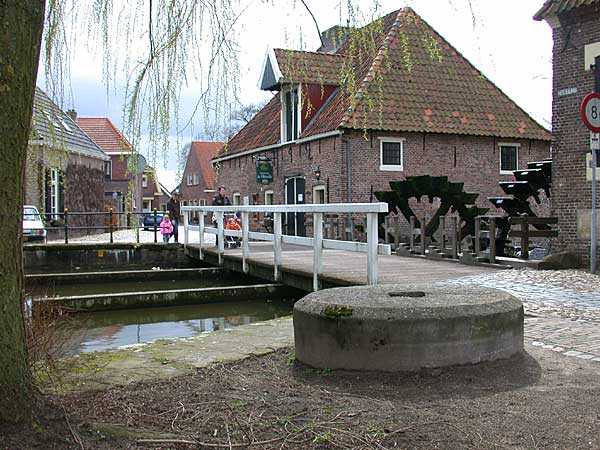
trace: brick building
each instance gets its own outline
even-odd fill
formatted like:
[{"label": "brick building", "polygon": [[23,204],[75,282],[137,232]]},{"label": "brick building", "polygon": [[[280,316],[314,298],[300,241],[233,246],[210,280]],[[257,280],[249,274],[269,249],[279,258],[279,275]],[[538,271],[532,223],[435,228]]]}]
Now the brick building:
[{"label": "brick building", "polygon": [[[94,142],[111,158],[105,165],[104,170],[105,185],[104,196],[105,208],[112,207],[115,212],[123,212],[128,210],[127,205],[131,201],[131,209],[140,210],[142,206],[142,175],[135,176],[134,148],[109,118],[77,118],[77,123]],[[76,113],[72,113],[76,118]]]},{"label": "brick building", "polygon": [[[600,0],[551,0],[546,2],[533,18],[537,20],[545,20],[552,27],[554,44],[553,55],[553,105],[552,132],[554,140],[552,174],[554,181],[552,191],[553,195],[552,206],[553,214],[559,217],[559,235],[554,248],[559,251],[567,250],[576,252],[587,265],[590,260],[591,200],[590,135],[580,117],[580,105],[584,96],[594,90],[594,69],[595,57],[600,55]],[[600,181],[600,170],[597,170],[597,176]]]},{"label": "brick building", "polygon": [[182,205],[186,205],[195,206],[211,204],[212,199],[215,194],[215,172],[211,162],[218,152],[223,146],[223,142],[207,142],[195,141],[190,144],[189,151],[179,190],[181,197]]},{"label": "brick building", "polygon": [[159,211],[165,211],[167,210],[166,206],[170,198],[170,193],[167,188],[162,185],[159,181],[156,171],[153,167],[147,166],[142,175],[142,210],[146,212],[152,211],[155,209]]},{"label": "brick building", "polygon": [[[25,176],[24,203],[36,206],[46,218],[49,226],[62,224],[62,216],[58,216],[65,208],[71,211],[96,211],[102,208],[104,193],[104,166],[109,158],[77,125],[74,121],[53,102],[41,89],[36,87],[32,119],[31,136],[28,144]],[[71,218],[69,222],[71,226],[94,226],[93,218],[80,216]],[[50,239],[58,236],[50,233]]]},{"label": "brick building", "polygon": [[[275,93],[273,98],[245,127],[232,138],[213,161],[218,167],[218,183],[227,185],[234,200],[248,195],[252,204],[275,203],[374,202],[373,191],[389,189],[388,181],[401,180],[410,175],[446,175],[453,182],[464,182],[465,190],[479,193],[478,205],[490,207],[486,197],[502,195],[498,182],[512,179],[512,170],[526,167],[526,162],[550,158],[550,134],[523,111],[409,7],[394,12],[356,31],[337,27],[337,33],[324,32],[322,36],[336,38],[317,52],[294,51],[278,49],[267,51],[258,87]],[[257,184],[255,176],[256,157],[272,158],[273,182],[267,185]],[[286,234],[305,234],[304,217],[286,221]],[[361,47],[371,47],[359,54],[352,52]]]}]

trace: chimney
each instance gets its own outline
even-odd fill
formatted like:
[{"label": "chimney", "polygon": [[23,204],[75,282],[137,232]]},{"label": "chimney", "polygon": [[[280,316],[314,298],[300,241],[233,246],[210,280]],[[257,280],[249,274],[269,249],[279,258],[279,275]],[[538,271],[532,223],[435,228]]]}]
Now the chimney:
[{"label": "chimney", "polygon": [[74,109],[70,109],[66,111],[66,113],[70,118],[73,122],[77,123],[77,113]]},{"label": "chimney", "polygon": [[326,30],[321,33],[321,39],[323,44],[317,51],[317,52],[333,54],[342,46],[347,39],[351,31],[351,27],[336,25]]}]

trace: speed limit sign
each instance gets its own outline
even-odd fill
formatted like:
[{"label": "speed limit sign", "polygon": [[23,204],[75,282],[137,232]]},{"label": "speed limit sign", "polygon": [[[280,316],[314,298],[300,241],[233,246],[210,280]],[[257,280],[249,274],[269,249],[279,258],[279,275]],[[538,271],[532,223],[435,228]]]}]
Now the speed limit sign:
[{"label": "speed limit sign", "polygon": [[600,93],[590,93],[584,97],[581,106],[581,116],[583,121],[587,128],[593,132],[600,133]]}]

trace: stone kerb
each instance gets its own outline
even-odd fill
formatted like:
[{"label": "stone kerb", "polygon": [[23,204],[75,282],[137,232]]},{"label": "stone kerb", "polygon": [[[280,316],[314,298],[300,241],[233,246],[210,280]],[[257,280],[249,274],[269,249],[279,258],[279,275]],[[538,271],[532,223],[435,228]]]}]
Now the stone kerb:
[{"label": "stone kerb", "polygon": [[412,371],[427,367],[439,367],[475,363],[507,358],[523,351],[523,332],[524,316],[522,303],[510,294],[495,290],[472,287],[447,286],[441,285],[389,285],[336,288],[311,293],[295,304],[294,315],[295,352],[298,360],[313,367],[335,369],[398,371]]}]

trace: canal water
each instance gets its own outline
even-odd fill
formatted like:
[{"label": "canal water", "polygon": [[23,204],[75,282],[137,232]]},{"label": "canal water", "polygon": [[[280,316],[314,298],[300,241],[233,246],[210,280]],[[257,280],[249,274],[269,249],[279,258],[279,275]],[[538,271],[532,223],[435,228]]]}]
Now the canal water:
[{"label": "canal water", "polygon": [[275,300],[259,300],[197,305],[73,314],[59,324],[55,344],[61,355],[68,356],[95,351],[109,349],[126,345],[145,343],[164,338],[180,338],[196,336],[201,334],[280,317],[292,315],[293,301]]}]

